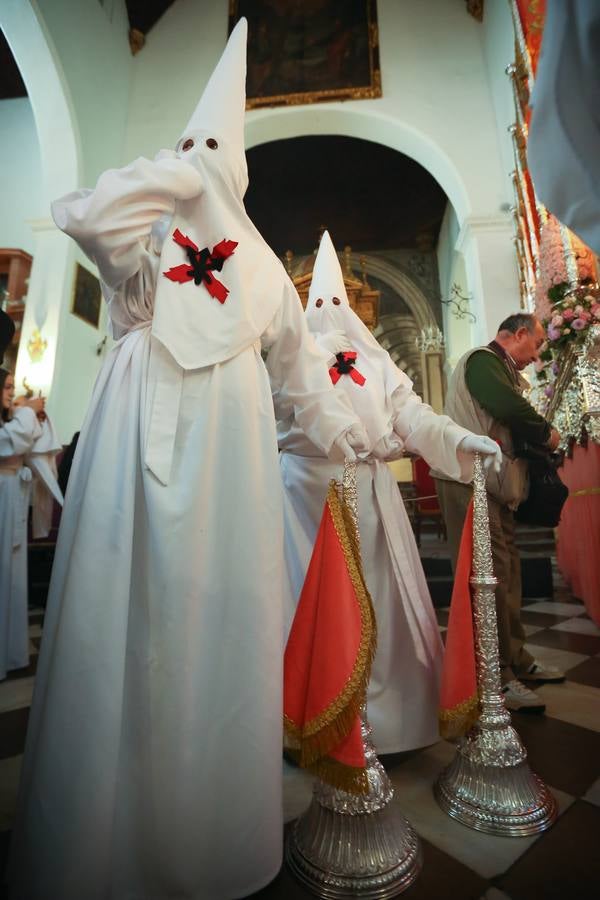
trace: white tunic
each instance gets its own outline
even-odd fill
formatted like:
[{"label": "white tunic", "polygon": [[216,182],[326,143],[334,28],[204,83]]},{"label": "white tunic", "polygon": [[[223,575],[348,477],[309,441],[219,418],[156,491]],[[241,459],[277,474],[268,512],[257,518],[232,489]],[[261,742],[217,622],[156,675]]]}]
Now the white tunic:
[{"label": "white tunic", "polygon": [[[27,666],[29,662],[27,548],[27,519],[33,484],[34,492],[34,537],[43,537],[48,533],[52,509],[52,495],[39,477],[32,480],[32,468],[48,466],[47,460],[41,459],[41,454],[54,454],[58,448],[54,440],[54,434],[49,423],[41,424],[30,407],[22,407],[15,410],[12,421],[0,423],[0,679],[5,678],[8,671]],[[63,499],[52,475],[42,472],[58,499]]]},{"label": "white tunic", "polygon": [[[397,486],[385,462],[370,457],[357,466],[359,522],[363,568],[377,617],[378,643],[368,693],[368,713],[376,748],[381,753],[396,753],[435,742],[438,738],[437,711],[442,648],[438,627],[411,526]],[[444,416],[438,416],[412,391],[410,380],[397,369],[395,379],[390,377],[391,360],[383,353],[368,360],[357,358],[356,367],[368,380],[362,387],[343,374],[335,388],[348,396],[361,421],[389,421],[388,440],[423,458],[460,480],[470,479],[472,458],[458,449],[459,442],[469,433]],[[284,613],[288,633],[314,545],[330,478],[341,480],[342,467],[328,461],[299,429],[283,392],[277,403],[280,458],[284,487],[286,582]],[[399,383],[391,395],[385,384]]]},{"label": "white tunic", "polygon": [[[185,194],[186,166],[171,165],[168,183],[153,188],[145,238],[141,239],[139,217],[123,254],[130,272],[134,243],[138,248],[138,270],[119,287],[112,218],[95,220],[93,254],[102,274],[104,231],[112,246],[109,311],[118,340],[100,372],[74,460],[56,554],[26,749],[11,868],[12,898],[24,900],[216,900],[243,897],[267,884],[280,868],[282,853],[281,751],[282,740],[282,629],[283,540],[282,497],[269,375],[276,388],[285,382],[301,421],[323,453],[356,418],[330,387],[327,373],[314,364],[319,355],[307,331],[300,303],[290,284],[261,340],[270,349],[265,366],[258,341],[227,361],[200,369],[182,370],[150,331],[159,258],[149,237],[150,223],[159,213],[172,212],[173,198]],[[128,229],[126,217],[119,222],[125,245]]]}]

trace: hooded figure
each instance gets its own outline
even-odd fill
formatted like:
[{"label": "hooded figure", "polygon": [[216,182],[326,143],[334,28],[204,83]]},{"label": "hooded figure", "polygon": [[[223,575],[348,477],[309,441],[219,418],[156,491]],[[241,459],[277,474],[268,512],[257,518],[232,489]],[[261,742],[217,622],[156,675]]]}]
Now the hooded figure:
[{"label": "hooded figure", "polygon": [[335,392],[304,321],[301,305],[286,273],[246,215],[242,199],[247,183],[243,139],[246,22],[238,24],[177,148],[102,175],[95,190],[75,192],[52,205],[55,220],[98,265],[116,342],[99,375],[74,459],[56,554],[26,748],[11,867],[12,897],[22,900],[169,900],[241,898],[260,889],[278,873],[282,856],[282,800],[281,796],[283,511],[271,388],[286,391],[301,423],[322,454],[353,455],[348,440],[360,445],[363,432],[347,400]]},{"label": "hooded figure", "polygon": [[[469,481],[472,475],[472,453],[476,450],[488,455],[489,463],[497,459],[498,448],[492,441],[471,434],[446,417],[434,413],[412,390],[412,381],[398,368],[349,305],[341,269],[330,235],[325,231],[318,250],[306,310],[306,320],[322,351],[321,368],[328,371],[337,391],[347,397],[366,430],[373,452],[361,459],[357,469],[358,507],[363,570],[377,617],[378,642],[368,693],[368,712],[378,753],[394,753],[433,743],[438,739],[438,689],[442,652],[439,631],[411,526],[395,481],[383,458],[398,458],[404,451],[423,456],[431,466],[440,467],[458,480]],[[330,479],[340,477],[340,466],[330,462],[299,426],[289,399],[283,390],[276,398],[281,468],[284,486],[286,581],[284,613],[289,631],[314,544]]]}]

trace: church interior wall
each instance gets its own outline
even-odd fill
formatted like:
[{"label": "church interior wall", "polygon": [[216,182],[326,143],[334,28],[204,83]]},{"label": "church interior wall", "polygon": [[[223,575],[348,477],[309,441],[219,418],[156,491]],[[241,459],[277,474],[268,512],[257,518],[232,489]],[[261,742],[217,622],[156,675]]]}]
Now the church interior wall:
[{"label": "church interior wall", "polygon": [[79,133],[82,161],[79,187],[92,186],[104,169],[118,165],[122,162],[125,131],[129,113],[129,95],[134,63],[128,40],[128,21],[125,0],[112,0],[102,4],[97,0],[36,0],[40,18],[63,74],[65,86]]},{"label": "church interior wall", "polygon": [[3,137],[0,141],[0,170],[2,205],[2,214],[0,218],[0,246],[25,250],[28,254],[33,254],[35,245],[34,235],[27,221],[48,213],[43,208],[43,176],[39,142],[33,112],[29,97],[7,99],[0,101],[0,133]]}]

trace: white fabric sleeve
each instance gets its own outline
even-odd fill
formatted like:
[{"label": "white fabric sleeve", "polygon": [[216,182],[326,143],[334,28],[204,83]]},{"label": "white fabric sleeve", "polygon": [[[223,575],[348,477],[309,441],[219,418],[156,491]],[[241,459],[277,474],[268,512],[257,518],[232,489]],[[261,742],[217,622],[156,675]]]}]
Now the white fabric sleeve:
[{"label": "white fabric sleeve", "polygon": [[107,171],[101,176],[95,190],[76,191],[52,203],[52,213],[58,227],[77,241],[81,248],[98,267],[111,322],[111,335],[118,340],[131,329],[151,320],[156,277],[161,248],[153,238],[153,228],[169,221],[174,212],[176,200],[190,199],[202,191],[202,178],[195,168],[168,151],[162,151],[154,162],[141,157],[122,169]]},{"label": "white fabric sleeve", "polygon": [[446,415],[436,414],[409,386],[411,380],[407,379],[408,384],[403,383],[392,393],[393,417],[393,429],[405,443],[405,449],[409,452],[423,457],[432,468],[444,474],[450,479],[467,483],[472,480],[473,456],[459,449],[460,442],[471,433],[457,424]]},{"label": "white fabric sleeve", "polygon": [[274,318],[262,337],[263,348],[268,350],[266,364],[270,379],[276,418],[280,420],[286,419],[293,413],[297,423],[312,443],[328,454],[336,438],[355,424],[360,424],[346,396],[340,391],[334,391],[323,357],[307,327],[303,310],[299,298],[291,285],[285,285],[283,299]]},{"label": "white fabric sleeve", "polygon": [[75,240],[91,260],[97,265],[101,279],[108,288],[114,290],[140,270],[145,257],[151,249],[149,245],[152,226],[160,217],[173,215],[176,201],[191,199],[202,191],[202,180],[198,171],[190,164],[176,157],[161,158],[154,162],[141,157],[124,168],[109,170],[101,175],[94,190],[77,191],[52,203],[52,215],[58,227]]},{"label": "white fabric sleeve", "polygon": [[57,476],[56,455],[62,448],[59,438],[50,419],[46,418],[41,424],[41,433],[34,441],[25,459],[25,463],[31,470],[33,474],[33,485],[31,502],[32,508],[32,529],[34,538],[42,538],[48,535],[52,524],[53,504],[55,499],[62,507],[64,499],[58,483]]},{"label": "white fabric sleeve", "polygon": [[0,458],[27,454],[35,441],[42,433],[42,428],[33,409],[29,407],[18,407],[13,414],[13,418],[8,422],[3,422],[0,426]]}]

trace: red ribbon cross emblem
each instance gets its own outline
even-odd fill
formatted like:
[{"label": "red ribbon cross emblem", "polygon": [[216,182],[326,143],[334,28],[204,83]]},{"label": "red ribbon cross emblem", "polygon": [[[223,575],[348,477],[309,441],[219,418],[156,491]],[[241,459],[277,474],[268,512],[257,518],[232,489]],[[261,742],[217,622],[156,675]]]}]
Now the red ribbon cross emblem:
[{"label": "red ribbon cross emblem", "polygon": [[353,381],[360,386],[364,385],[366,378],[358,371],[353,367],[357,357],[357,351],[350,351],[348,352],[341,352],[336,354],[336,363],[329,370],[329,374],[334,385],[336,384],[342,375],[349,374]]},{"label": "red ribbon cross emblem", "polygon": [[230,290],[211,273],[215,271],[221,272],[226,259],[231,256],[238,245],[236,241],[223,240],[214,246],[212,253],[207,247],[200,251],[195,243],[177,228],[173,235],[173,241],[185,250],[189,262],[171,268],[163,274],[172,281],[179,283],[184,283],[193,280],[196,285],[204,284],[210,296],[224,304]]}]

